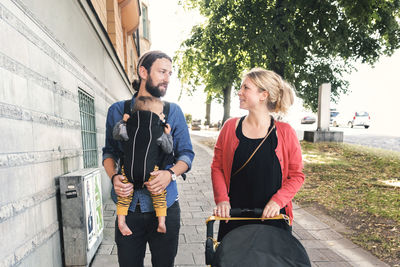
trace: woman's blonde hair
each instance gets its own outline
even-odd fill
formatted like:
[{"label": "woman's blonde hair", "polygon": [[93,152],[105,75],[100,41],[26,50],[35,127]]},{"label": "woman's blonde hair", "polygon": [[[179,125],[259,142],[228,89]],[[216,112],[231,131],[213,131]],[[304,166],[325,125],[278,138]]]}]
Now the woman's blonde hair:
[{"label": "woman's blonde hair", "polygon": [[268,91],[267,107],[270,112],[281,113],[286,114],[289,108],[294,102],[294,96],[293,87],[289,83],[282,79],[282,77],[273,71],[257,67],[252,69],[244,75],[243,79],[248,78],[258,87],[260,91]]}]

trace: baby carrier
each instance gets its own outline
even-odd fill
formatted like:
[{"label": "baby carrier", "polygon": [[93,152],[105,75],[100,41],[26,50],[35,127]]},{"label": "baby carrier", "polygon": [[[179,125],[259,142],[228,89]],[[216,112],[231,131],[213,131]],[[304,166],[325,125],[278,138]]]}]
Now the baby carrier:
[{"label": "baby carrier", "polygon": [[[156,165],[161,169],[164,169],[165,165],[173,163],[173,154],[166,155],[157,143],[157,139],[163,134],[164,130],[163,122],[160,119],[158,115],[150,111],[135,111],[132,115],[129,110],[131,101],[127,100],[124,105],[124,113],[131,114],[129,119],[127,121],[127,131],[129,139],[128,141],[123,141],[123,152],[124,154],[123,161],[124,172],[129,181],[133,183],[135,188],[139,188],[143,187],[143,183],[148,180],[152,171]],[[167,101],[164,105],[164,114],[169,114],[169,104]]]}]

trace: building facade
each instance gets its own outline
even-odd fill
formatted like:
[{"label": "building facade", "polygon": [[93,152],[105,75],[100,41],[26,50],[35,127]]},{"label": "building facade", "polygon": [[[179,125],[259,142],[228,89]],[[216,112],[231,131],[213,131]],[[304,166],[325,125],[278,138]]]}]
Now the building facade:
[{"label": "building facade", "polygon": [[62,241],[58,197],[58,176],[85,168],[99,168],[102,173],[102,185],[103,197],[108,198],[111,184],[102,167],[101,158],[101,149],[104,145],[105,133],[105,123],[108,107],[116,101],[130,98],[133,93],[131,83],[137,76],[135,68],[139,55],[150,48],[149,21],[147,15],[148,1],[126,0],[1,0],[0,5],[0,130],[0,182],[0,266],[63,266]]}]

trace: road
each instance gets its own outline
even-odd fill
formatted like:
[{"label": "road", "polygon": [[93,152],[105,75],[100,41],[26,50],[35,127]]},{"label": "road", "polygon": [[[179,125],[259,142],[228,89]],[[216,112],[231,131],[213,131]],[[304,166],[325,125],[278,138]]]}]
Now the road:
[{"label": "road", "polygon": [[[372,128],[366,129],[363,127],[356,127],[352,128],[342,127],[331,127],[330,130],[333,131],[342,131],[344,134],[344,142],[347,143],[355,144],[383,149],[396,151],[400,151],[400,136],[391,135],[390,133],[383,133],[376,129]],[[310,125],[304,125],[296,126],[295,128],[297,132],[300,140],[302,138],[302,132],[306,130],[315,130],[317,126],[315,123]]]},{"label": "road", "polygon": [[[350,128],[342,127],[331,127],[330,131],[340,131],[344,132],[344,142],[346,143],[355,144],[383,149],[388,150],[396,151],[400,152],[400,136],[392,135],[389,133],[382,133],[379,129],[375,129],[372,127],[368,129],[361,127]],[[309,125],[304,125],[300,124],[292,126],[296,129],[299,139],[302,140],[304,131],[309,130],[315,130],[317,126],[316,123]],[[218,132],[214,131],[194,131],[194,133],[198,135],[210,137],[214,137],[218,136]]]}]

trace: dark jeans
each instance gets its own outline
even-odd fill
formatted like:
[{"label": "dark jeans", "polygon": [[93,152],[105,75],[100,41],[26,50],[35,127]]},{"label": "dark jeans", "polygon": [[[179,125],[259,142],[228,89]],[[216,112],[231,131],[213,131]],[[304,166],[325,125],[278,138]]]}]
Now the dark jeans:
[{"label": "dark jeans", "polygon": [[172,206],[167,209],[166,224],[167,234],[157,233],[158,221],[155,212],[141,213],[138,208],[133,212],[128,212],[126,218],[126,222],[133,234],[128,236],[123,236],[119,231],[117,222],[116,220],[115,235],[115,240],[118,250],[118,259],[120,267],[126,267],[130,266],[141,267],[144,265],[144,260],[146,248],[146,243],[149,243],[152,259],[151,257],[152,266],[159,267],[174,267],[174,260],[177,253],[179,236],[180,222],[180,208],[179,203],[177,200]]}]

